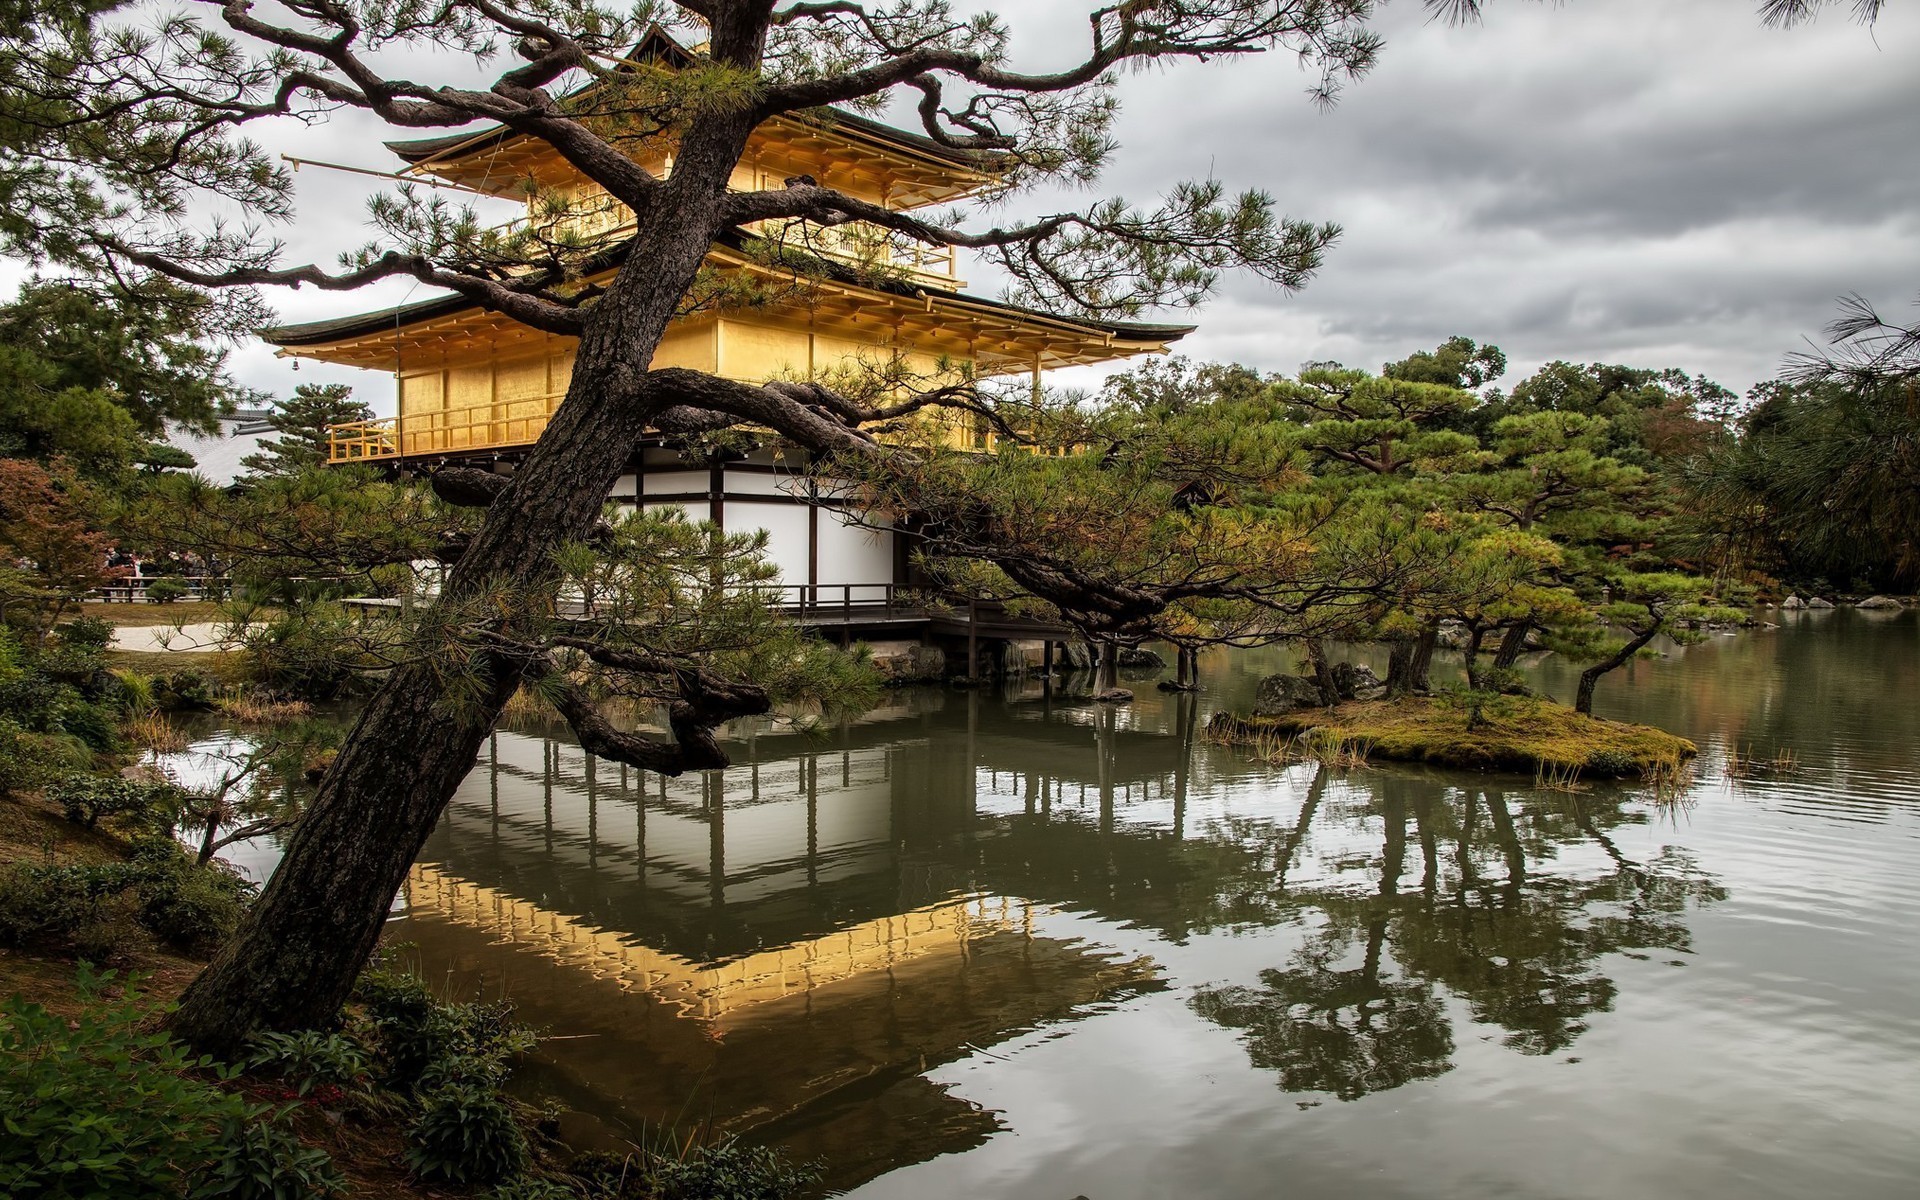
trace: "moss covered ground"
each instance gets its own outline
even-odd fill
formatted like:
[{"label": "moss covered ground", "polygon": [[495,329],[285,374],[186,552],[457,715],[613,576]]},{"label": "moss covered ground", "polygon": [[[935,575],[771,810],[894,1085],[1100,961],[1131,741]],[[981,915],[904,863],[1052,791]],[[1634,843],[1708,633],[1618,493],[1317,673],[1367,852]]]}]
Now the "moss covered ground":
[{"label": "moss covered ground", "polygon": [[1510,698],[1487,710],[1477,728],[1470,728],[1467,712],[1444,701],[1418,697],[1395,701],[1352,702],[1330,709],[1310,709],[1273,717],[1246,717],[1228,713],[1217,714],[1209,725],[1209,738],[1221,743],[1251,745],[1286,738],[1365,757],[1481,770],[1575,772],[1589,777],[1652,777],[1671,772],[1697,753],[1695,743],[1652,727],[1605,720],[1581,714],[1569,707],[1534,698]]}]

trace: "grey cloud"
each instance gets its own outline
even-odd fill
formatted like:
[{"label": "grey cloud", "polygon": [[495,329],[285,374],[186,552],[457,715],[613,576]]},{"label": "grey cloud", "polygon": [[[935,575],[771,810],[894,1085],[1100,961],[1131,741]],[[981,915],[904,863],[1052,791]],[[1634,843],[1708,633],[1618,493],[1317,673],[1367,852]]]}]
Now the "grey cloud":
[{"label": "grey cloud", "polygon": [[[1388,44],[1379,68],[1326,113],[1306,101],[1307,78],[1282,56],[1133,73],[1123,77],[1122,148],[1102,189],[1149,199],[1175,180],[1208,175],[1270,192],[1291,216],[1341,222],[1347,231],[1317,279],[1295,297],[1243,278],[1227,279],[1183,351],[1283,371],[1320,357],[1373,366],[1460,332],[1503,345],[1519,375],[1552,358],[1602,359],[1707,372],[1740,389],[1765,376],[1831,318],[1835,296],[1857,290],[1900,309],[1920,287],[1920,157],[1912,152],[1920,95],[1920,7],[1893,5],[1872,33],[1836,18],[1785,34],[1760,28],[1748,0],[1591,0],[1568,4],[1494,3],[1479,27],[1433,25],[1412,0],[1381,10]],[[379,181],[309,168],[299,175],[299,221],[285,232],[290,258],[324,261],[367,238],[363,206]],[[1033,69],[1064,66],[1085,46],[1085,6],[1078,0],[1015,4],[985,0],[1014,22],[1016,64]],[[344,113],[327,126],[270,128],[262,140],[298,156],[379,168],[395,165],[377,143],[393,134],[366,118]],[[279,393],[308,378],[354,382],[365,397],[390,406],[391,384],[372,373],[290,365],[256,344],[236,352],[235,369],[247,382]],[[370,293],[276,292],[283,320],[307,320],[424,297],[426,290],[392,284]],[[409,75],[430,77],[443,63],[408,62]],[[1035,197],[1028,211],[1055,211],[1063,197]],[[973,270],[976,289],[991,291],[991,277]]]}]

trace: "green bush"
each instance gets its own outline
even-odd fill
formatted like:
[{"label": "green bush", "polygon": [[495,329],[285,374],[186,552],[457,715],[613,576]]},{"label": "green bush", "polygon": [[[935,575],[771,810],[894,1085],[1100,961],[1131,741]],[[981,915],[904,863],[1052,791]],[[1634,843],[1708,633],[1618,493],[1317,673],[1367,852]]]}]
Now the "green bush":
[{"label": "green bush", "polygon": [[117,716],[107,705],[84,700],[74,700],[59,706],[55,712],[59,731],[77,738],[93,750],[105,753],[117,750],[121,745]]},{"label": "green bush", "polygon": [[138,901],[131,890],[138,873],[126,864],[56,866],[18,864],[0,873],[0,945],[17,946],[59,945],[70,947],[85,957],[104,959],[114,957],[135,935]]},{"label": "green bush", "polygon": [[507,1078],[510,1058],[536,1043],[531,1032],[511,1022],[511,1004],[444,1004],[436,1001],[421,980],[403,972],[374,967],[363,974],[356,988],[375,1030],[386,1083],[397,1090],[414,1092],[442,1085],[499,1085]]},{"label": "green bush", "polygon": [[58,647],[66,650],[97,654],[112,644],[115,628],[109,621],[95,617],[80,617],[58,627],[55,631],[55,640]]},{"label": "green bush", "polygon": [[101,820],[143,830],[169,831],[177,821],[180,798],[178,789],[169,784],[140,782],[120,776],[76,772],[58,780],[47,788],[47,798],[62,807],[66,819],[90,829],[96,828]]},{"label": "green bush", "polygon": [[822,1173],[814,1164],[793,1165],[772,1148],[749,1146],[732,1138],[698,1150],[682,1159],[661,1162],[654,1175],[655,1195],[661,1200],[789,1200],[817,1181]]},{"label": "green bush", "polygon": [[491,1185],[521,1173],[529,1160],[528,1144],[508,1101],[493,1086],[464,1084],[443,1087],[424,1096],[419,1116],[409,1130],[410,1147],[405,1156],[409,1167],[424,1181],[473,1186]]},{"label": "green bush", "polygon": [[188,596],[189,590],[185,584],[177,580],[168,578],[159,578],[148,584],[145,590],[146,599],[151,603],[166,604],[174,603]]},{"label": "green bush", "polygon": [[367,630],[338,603],[318,602],[279,613],[263,623],[248,626],[239,638],[239,652],[245,659],[251,680],[293,699],[326,701],[343,696],[364,672],[380,665],[363,647]]},{"label": "green bush", "polygon": [[267,1033],[259,1035],[252,1042],[246,1064],[249,1069],[286,1079],[300,1096],[306,1096],[317,1086],[328,1085],[344,1089],[361,1090],[371,1070],[367,1052],[353,1039],[343,1034],[309,1030],[290,1033]]},{"label": "green bush", "polygon": [[189,1200],[296,1200],[337,1195],[345,1192],[346,1182],[328,1154],[322,1149],[303,1146],[289,1131],[262,1121],[230,1121],[223,1132],[218,1158],[199,1175]]},{"label": "green bush", "polygon": [[11,795],[42,788],[60,776],[86,766],[93,755],[86,745],[68,734],[26,731],[7,719],[0,719],[0,795]]},{"label": "green bush", "polygon": [[582,1194],[576,1189],[551,1180],[523,1176],[493,1188],[483,1194],[483,1200],[580,1200]]},{"label": "green bush", "polygon": [[198,867],[168,839],[155,837],[138,842],[131,860],[123,863],[53,866],[22,864],[0,873],[0,945],[68,945],[85,957],[105,957],[122,948],[136,925],[174,947],[191,952],[206,951],[231,935],[252,896],[252,884],[218,866]]},{"label": "green bush", "polygon": [[188,669],[174,672],[157,681],[154,689],[155,701],[164,711],[210,711],[215,707],[220,689],[217,681],[200,670]]},{"label": "green bush", "polygon": [[780,1152],[766,1147],[753,1147],[730,1138],[714,1144],[686,1149],[668,1139],[647,1155],[622,1157],[595,1151],[577,1156],[566,1170],[592,1200],[788,1200],[810,1189],[822,1176],[817,1164],[790,1164]]},{"label": "green bush", "polygon": [[175,948],[191,953],[210,953],[234,933],[254,895],[254,884],[219,863],[198,866],[179,854],[175,865],[147,876],[138,887],[140,906],[136,917],[143,927]]},{"label": "green bush", "polygon": [[193,1057],[166,1034],[142,1030],[147,1014],[129,996],[108,1004],[100,998],[113,973],[95,974],[83,965],[79,984],[86,1007],[72,1020],[15,997],[0,1001],[0,1150],[0,1193],[16,1200],[96,1197],[109,1200],[180,1196],[184,1183],[195,1197],[273,1197],[277,1200],[324,1196],[339,1187],[323,1152],[305,1150],[284,1134],[260,1133],[271,1112],[219,1086],[233,1074],[206,1057]]}]

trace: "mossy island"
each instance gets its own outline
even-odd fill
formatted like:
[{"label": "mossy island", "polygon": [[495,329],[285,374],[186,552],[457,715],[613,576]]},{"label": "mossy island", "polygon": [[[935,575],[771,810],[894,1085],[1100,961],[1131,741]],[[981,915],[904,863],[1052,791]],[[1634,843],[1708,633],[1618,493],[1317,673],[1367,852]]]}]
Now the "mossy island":
[{"label": "mossy island", "polygon": [[1220,712],[1208,722],[1208,739],[1225,745],[1281,747],[1293,743],[1309,754],[1417,762],[1466,769],[1609,778],[1659,778],[1668,776],[1697,754],[1695,743],[1653,727],[1594,718],[1557,703],[1534,697],[1510,697],[1471,720],[1468,710],[1444,698],[1410,697],[1402,699],[1354,700],[1329,708],[1301,709],[1269,717]]}]

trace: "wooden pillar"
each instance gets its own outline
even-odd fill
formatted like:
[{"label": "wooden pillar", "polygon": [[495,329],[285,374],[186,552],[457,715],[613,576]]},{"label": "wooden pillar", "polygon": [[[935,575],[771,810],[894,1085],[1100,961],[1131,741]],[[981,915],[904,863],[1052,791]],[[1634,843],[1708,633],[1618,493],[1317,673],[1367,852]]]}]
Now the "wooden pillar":
[{"label": "wooden pillar", "polygon": [[819,526],[820,500],[817,481],[810,477],[807,484],[808,492],[807,536],[808,540],[808,566],[807,591],[803,599],[803,607],[811,607],[818,604],[820,583],[819,572],[819,551],[820,547]]},{"label": "wooden pillar", "polygon": [[968,610],[967,678],[976,678],[978,674],[978,624],[977,599],[969,599]]}]

